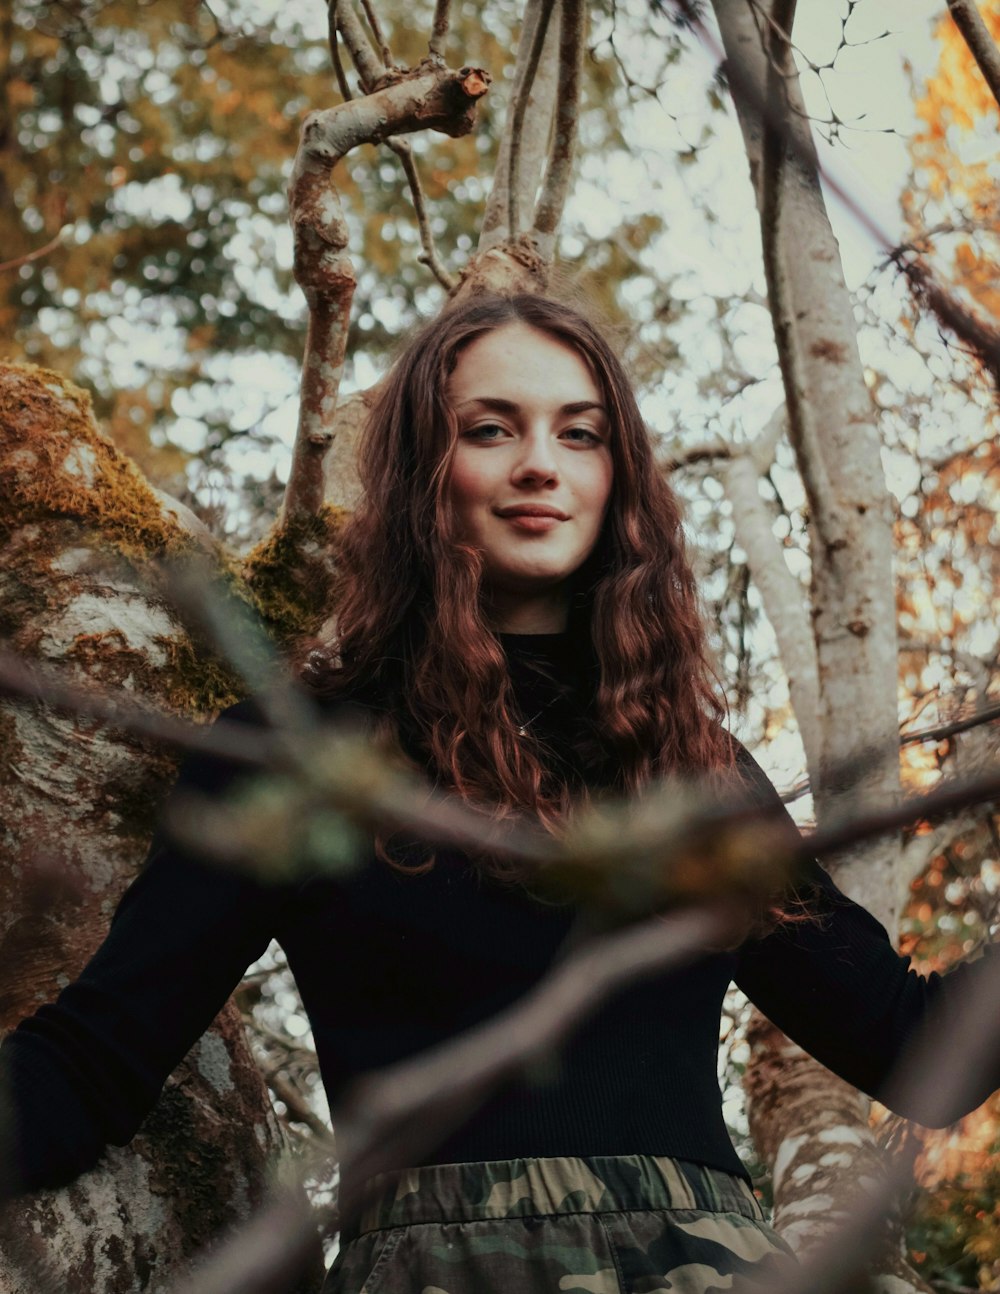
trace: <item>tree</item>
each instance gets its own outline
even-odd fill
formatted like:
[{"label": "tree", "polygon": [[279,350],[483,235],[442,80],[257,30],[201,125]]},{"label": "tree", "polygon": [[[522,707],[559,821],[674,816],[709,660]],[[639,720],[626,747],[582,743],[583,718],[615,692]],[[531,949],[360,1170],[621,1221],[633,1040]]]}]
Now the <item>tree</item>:
[{"label": "tree", "polygon": [[[504,63],[500,35],[449,25],[448,4],[393,24],[388,13],[338,0],[331,8],[334,53],[354,68],[338,77],[345,102],[306,117],[289,189],[295,276],[309,306],[298,433],[280,515],[268,537],[242,560],[221,549],[189,510],[156,494],[94,423],[85,398],[62,379],[15,365],[4,371],[4,636],[24,658],[63,664],[71,677],[113,685],[177,715],[211,714],[240,687],[226,659],[235,645],[204,627],[206,604],[176,572],[207,562],[228,605],[253,604],[281,647],[319,629],[327,610],[339,505],[350,502],[349,453],[365,394],[339,399],[340,374],[361,332],[351,318],[389,319],[369,269],[357,270],[352,224],[361,224],[362,261],[385,274],[397,266],[399,218],[376,169],[352,165],[361,144],[386,142],[410,178],[424,260],[438,281],[413,297],[546,284],[568,195],[578,126],[593,130],[586,92],[608,76],[609,60],[585,77],[585,9],[575,0],[528,0],[519,16],[499,9],[498,32],[520,26],[507,114],[487,152],[495,167],[476,246],[459,272],[443,268],[426,205],[467,213],[475,204],[476,106],[489,106]],[[8,318],[38,311],[42,326],[25,334],[29,356],[91,377],[113,428],[129,410],[153,433],[173,390],[193,390],[216,348],[298,351],[302,329],[274,329],[273,318],[289,318],[287,265],[265,292],[284,159],[292,155],[285,96],[306,109],[329,101],[324,52],[294,16],[275,42],[273,23],[249,29],[235,4],[224,14],[172,0],[133,35],[134,86],[123,76],[121,101],[108,102],[93,69],[118,53],[124,19],[113,6],[60,9],[73,37],[29,7],[20,15],[19,68],[8,68],[1,144],[10,156],[9,235],[29,274],[9,289]],[[882,475],[875,419],[790,56],[791,6],[775,4],[762,39],[756,9],[738,0],[714,4],[760,211],[765,276],[786,402],[755,443],[718,445],[709,453],[730,500],[736,536],[781,650],[822,824],[863,799],[890,799],[899,785],[895,760],[877,761],[858,785],[841,776],[858,755],[897,741],[892,517]],[[32,949],[2,1017],[5,1027],[78,967],[99,938],[109,896],[119,891],[142,855],[155,801],[172,770],[160,747],[122,735],[113,723],[4,706],[9,758],[0,785],[9,828],[4,952]],[[91,1288],[95,1270],[109,1288],[144,1289],[262,1194],[265,1156],[276,1140],[266,1101],[231,1015],[188,1062],[144,1142],[66,1193],[35,1201],[28,1221],[44,1239],[61,1288]],[[759,1022],[754,1028],[751,1121],[764,1156],[779,1161],[778,1220],[805,1251],[818,1239],[808,1200],[879,1168],[858,1097],[797,1058]],[[143,280],[158,284],[160,319],[170,309],[184,361],[123,399],[91,361],[111,332],[115,299]],[[786,431],[808,504],[809,593],[789,571],[758,484]],[[856,847],[840,866],[843,884],[894,927],[901,850],[894,839]],[[211,1196],[185,1171],[185,1135],[230,1103],[236,1086],[243,1110],[228,1144],[212,1134]],[[58,337],[67,289],[45,258],[68,214],[77,224],[61,274],[81,276],[93,336]],[[138,176],[179,191],[183,217],[158,221],[114,195]],[[659,231],[655,219],[629,225],[603,257],[621,279],[641,274],[640,256]],[[56,852],[87,885],[52,902],[51,838],[64,839],[70,822],[74,839]],[[12,1291],[29,1287],[33,1242],[24,1228],[0,1277]],[[114,1190],[125,1214],[119,1246],[85,1226]],[[656,372],[670,329],[655,319],[637,361]],[[686,11],[682,28],[656,31],[668,66],[699,21]],[[201,418],[222,445],[227,407],[201,391]],[[52,138],[65,154],[46,170],[27,165],[32,142]],[[820,1161],[834,1111],[848,1150],[830,1169]],[[48,774],[54,762],[74,769],[62,801],[52,805]],[[195,257],[182,222],[202,209],[201,247]],[[921,1286],[890,1254],[882,1267],[912,1288]],[[43,93],[63,104],[56,122],[37,105]],[[64,1249],[66,1230],[89,1233],[75,1252]],[[468,180],[472,197],[455,202],[454,180]],[[160,1206],[140,1216],[140,1187]],[[107,874],[108,835],[116,841],[114,877]],[[86,128],[72,141],[65,125],[73,114]],[[246,246],[246,217],[262,248]],[[426,130],[449,138],[432,148]]]}]

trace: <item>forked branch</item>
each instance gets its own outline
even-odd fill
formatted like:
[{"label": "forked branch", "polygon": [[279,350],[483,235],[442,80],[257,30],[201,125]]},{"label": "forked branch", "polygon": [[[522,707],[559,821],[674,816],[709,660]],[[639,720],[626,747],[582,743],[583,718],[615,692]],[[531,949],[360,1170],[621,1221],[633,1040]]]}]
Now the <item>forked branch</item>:
[{"label": "forked branch", "polygon": [[[517,50],[511,97],[499,146],[492,188],[485,207],[480,228],[479,253],[485,253],[513,238],[509,220],[512,202],[515,210],[515,230],[531,211],[545,158],[556,89],[556,52],[550,16],[554,0],[527,0]],[[512,159],[515,175],[511,174]]]},{"label": "forked branch", "polygon": [[387,70],[386,65],[374,49],[350,0],[331,0],[332,26],[341,36],[353,62],[363,89],[368,92],[375,88]]},{"label": "forked branch", "polygon": [[315,516],[324,498],[323,464],[333,438],[333,421],[344,360],[355,275],[347,250],[348,232],[339,197],[332,181],[333,168],[344,155],[361,143],[380,143],[392,136],[430,128],[457,137],[472,129],[476,103],[488,89],[490,77],[483,69],[466,68],[456,71],[427,63],[374,93],[308,116],[304,124],[289,190],[290,217],[295,237],[295,276],[307,299],[309,318],[302,378],[299,423],[281,521],[286,527],[291,519]]}]

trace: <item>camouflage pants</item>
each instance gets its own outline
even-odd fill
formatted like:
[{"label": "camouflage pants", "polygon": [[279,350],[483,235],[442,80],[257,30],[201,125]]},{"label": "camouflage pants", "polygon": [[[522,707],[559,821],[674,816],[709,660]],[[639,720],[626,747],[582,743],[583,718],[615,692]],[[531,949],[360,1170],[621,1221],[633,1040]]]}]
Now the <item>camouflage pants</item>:
[{"label": "camouflage pants", "polygon": [[630,1156],[518,1160],[434,1166],[384,1176],[360,1218],[356,1236],[344,1245],[323,1287],[324,1294],[668,1294],[709,1294],[739,1285],[764,1292],[790,1260],[788,1248],[765,1223],[760,1207],[746,1183],[723,1172],[664,1157]]}]

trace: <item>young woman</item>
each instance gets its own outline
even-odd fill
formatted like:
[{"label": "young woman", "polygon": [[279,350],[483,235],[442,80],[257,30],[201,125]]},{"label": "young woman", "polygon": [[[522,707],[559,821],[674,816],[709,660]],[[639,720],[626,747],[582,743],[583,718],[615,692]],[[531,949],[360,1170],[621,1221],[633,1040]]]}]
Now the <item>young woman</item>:
[{"label": "young woman", "polygon": [[[676,502],[657,470],[627,375],[603,336],[575,310],[539,297],[477,298],[451,308],[410,342],[373,407],[360,465],[367,495],[344,535],[336,640],[311,656],[306,680],[327,712],[349,707],[435,782],[494,814],[526,815],[557,834],[576,802],[593,793],[637,794],[663,773],[703,774],[749,788],[766,805],[777,798],[758,767],[723,730]],[[515,1291],[709,1291],[745,1275],[766,1287],[787,1254],[765,1223],[725,1129],[715,1068],[721,1001],[731,979],[819,1060],[867,1092],[884,1095],[888,1075],[932,1003],[946,1003],[975,969],[926,980],[909,971],[874,918],[844,898],[818,866],[806,877],[806,919],[778,918],[728,950],[713,949],[682,972],[637,983],[595,1013],[562,1049],[548,1073],[508,1084],[425,1158],[383,1181],[351,1228],[326,1286],[337,1294]],[[107,940],[78,981],[13,1033],[0,1052],[16,1115],[16,1181],[21,1190],[64,1182],[94,1163],[106,1142],[127,1142],[156,1099],[163,1082],[273,935],[282,943],[302,994],[331,1102],[354,1077],[440,1044],[516,1001],[552,967],[578,916],[574,903],[541,902],[526,871],[421,841],[375,840],[365,863],[349,874],[266,886],[161,839],[121,905]],[[203,757],[186,763],[180,784],[219,794],[239,776],[234,767]],[[260,722],[245,703],[230,718]]]}]

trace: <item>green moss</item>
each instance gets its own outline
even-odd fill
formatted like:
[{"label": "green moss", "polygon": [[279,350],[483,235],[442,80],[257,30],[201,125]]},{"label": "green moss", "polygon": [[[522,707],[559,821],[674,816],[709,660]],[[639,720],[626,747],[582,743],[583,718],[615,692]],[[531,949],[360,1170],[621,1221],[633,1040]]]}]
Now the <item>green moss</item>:
[{"label": "green moss", "polygon": [[[0,631],[20,652],[32,654],[44,625],[65,604],[67,572],[52,563],[72,549],[91,549],[104,581],[118,558],[122,581],[173,607],[176,578],[193,569],[201,586],[210,580],[213,604],[233,598],[235,614],[252,608],[279,649],[287,649],[318,630],[330,612],[337,540],[346,512],[328,505],[319,514],[276,529],[239,566],[222,548],[211,554],[169,514],[137,468],[95,426],[90,396],[57,373],[31,365],[0,362],[0,544],[4,549],[4,597],[0,604]],[[224,662],[196,626],[186,633],[159,639],[168,661],[157,666],[115,629],[79,637],[69,653],[91,677],[110,687],[126,686],[138,696],[153,697],[181,714],[216,712],[246,692],[235,671]]]},{"label": "green moss", "polygon": [[191,552],[197,544],[166,511],[137,468],[96,428],[90,395],[57,373],[28,364],[0,363],[0,497],[3,501],[3,523],[9,527],[57,517],[76,519],[131,559]]},{"label": "green moss", "polygon": [[325,504],[316,516],[297,520],[276,529],[248,554],[243,563],[242,572],[268,629],[282,646],[289,646],[299,639],[317,633],[331,611],[338,539],[348,514],[345,509]]}]

